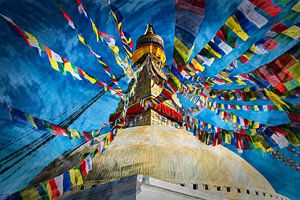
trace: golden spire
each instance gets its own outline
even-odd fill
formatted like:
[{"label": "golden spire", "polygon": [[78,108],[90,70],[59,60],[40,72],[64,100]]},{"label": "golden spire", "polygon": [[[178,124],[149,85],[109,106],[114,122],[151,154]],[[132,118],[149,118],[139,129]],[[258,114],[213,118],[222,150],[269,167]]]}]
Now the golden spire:
[{"label": "golden spire", "polygon": [[155,35],[155,32],[151,23],[151,21],[147,26],[146,30],[145,31],[144,35],[148,35],[151,34]]}]

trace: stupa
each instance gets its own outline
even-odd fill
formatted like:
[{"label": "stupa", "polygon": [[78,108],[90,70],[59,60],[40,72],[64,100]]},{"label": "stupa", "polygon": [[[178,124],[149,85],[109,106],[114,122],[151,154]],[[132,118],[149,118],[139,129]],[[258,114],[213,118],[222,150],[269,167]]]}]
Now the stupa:
[{"label": "stupa", "polygon": [[[183,196],[170,198],[166,195],[162,198],[155,198],[150,194],[143,199],[279,199],[288,199],[277,193],[265,177],[239,156],[221,145],[214,147],[201,143],[196,137],[182,127],[182,117],[178,111],[181,106],[175,94],[171,95],[169,99],[145,111],[139,103],[141,99],[157,97],[163,90],[168,75],[163,69],[165,64],[164,43],[161,37],[156,34],[150,23],[144,35],[139,38],[132,58],[134,65],[142,69],[135,85],[135,97],[130,98],[126,115],[126,127],[121,130],[110,145],[106,149],[104,154],[97,154],[93,161],[93,169],[86,178],[85,185],[62,197],[68,199],[76,199],[76,194],[87,199],[90,195],[94,195],[93,199],[97,196],[97,192],[104,190],[95,190],[103,184],[106,192],[102,199],[118,199],[116,195],[125,195],[127,189],[118,194],[118,190],[114,190],[114,184],[106,185],[112,181],[121,180],[119,184],[123,184],[123,189],[128,186],[126,177],[139,174],[177,185],[175,187],[159,182],[156,192],[163,191]],[[122,113],[123,102],[120,102],[116,112],[110,116],[111,123]],[[180,188],[189,188],[182,192]],[[134,84],[130,84],[129,91]]]}]

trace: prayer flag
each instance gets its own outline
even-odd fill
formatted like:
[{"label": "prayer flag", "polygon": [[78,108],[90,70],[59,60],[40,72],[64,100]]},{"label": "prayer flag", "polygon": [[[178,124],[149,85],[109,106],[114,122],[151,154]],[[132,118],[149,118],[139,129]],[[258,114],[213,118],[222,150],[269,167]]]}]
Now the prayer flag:
[{"label": "prayer flag", "polygon": [[298,1],[297,4],[295,4],[292,8],[293,11],[300,12],[300,1]]},{"label": "prayer flag", "polygon": [[63,176],[63,192],[66,192],[70,190],[72,186],[72,183],[70,177],[70,172],[68,171],[64,173]]},{"label": "prayer flag", "polygon": [[273,5],[272,1],[268,0],[250,0],[250,2],[251,2],[256,6],[268,14],[273,17],[277,16],[281,10],[281,8],[275,5]]},{"label": "prayer flag", "polygon": [[39,41],[35,38],[37,37],[35,37],[29,33],[25,31],[24,33],[25,33],[28,38],[28,40],[30,44],[30,46],[37,48],[40,56],[41,56],[42,50],[40,46]]},{"label": "prayer flag", "polygon": [[10,26],[14,30],[21,36],[27,45],[31,47],[30,43],[27,38],[23,31],[19,26],[15,24],[13,20],[1,14],[0,15],[1,17],[6,20],[6,21]]},{"label": "prayer flag", "polygon": [[81,69],[79,68],[77,68],[78,71],[80,75],[81,75],[92,84],[94,84],[98,81],[96,79],[90,76],[85,72]]},{"label": "prayer flag", "polygon": [[75,26],[72,20],[69,15],[65,12],[63,8],[62,7],[60,8],[63,14],[63,15],[68,22],[70,27],[75,30],[76,30]]},{"label": "prayer flag", "polygon": [[283,34],[292,38],[295,40],[299,38],[300,36],[300,27],[296,25],[294,25],[290,27],[282,32],[282,34]]},{"label": "prayer flag", "polygon": [[60,195],[62,195],[64,191],[63,186],[63,174],[61,175],[54,178],[54,179],[57,186],[58,192],[59,190]]},{"label": "prayer flag", "polygon": [[52,195],[52,199],[55,200],[60,196],[60,194],[56,184],[55,179],[51,179],[48,183],[49,183],[51,189]]},{"label": "prayer flag", "polygon": [[25,113],[20,111],[16,109],[11,108],[10,112],[11,116],[13,122],[25,125],[27,125],[28,121],[27,117]]},{"label": "prayer flag", "polygon": [[254,24],[259,28],[263,27],[264,25],[268,23],[268,20],[263,16],[256,11],[255,10],[255,5],[254,5],[250,2],[247,0],[243,0],[241,4],[238,6],[238,10],[240,10],[248,20]]},{"label": "prayer flag", "polygon": [[225,25],[229,27],[234,33],[244,41],[246,41],[249,37],[244,31],[240,25],[239,24],[236,18],[234,17],[236,16],[231,16],[225,23]]},{"label": "prayer flag", "polygon": [[44,46],[44,48],[46,52],[46,53],[48,56],[48,58],[52,68],[57,71],[61,71],[59,69],[59,67],[57,63],[54,59],[53,56],[55,56],[55,54],[53,54],[54,52],[46,46]]},{"label": "prayer flag", "polygon": [[59,135],[68,136],[67,131],[67,130],[62,127],[58,126],[59,125],[52,124],[53,134],[54,135]]}]

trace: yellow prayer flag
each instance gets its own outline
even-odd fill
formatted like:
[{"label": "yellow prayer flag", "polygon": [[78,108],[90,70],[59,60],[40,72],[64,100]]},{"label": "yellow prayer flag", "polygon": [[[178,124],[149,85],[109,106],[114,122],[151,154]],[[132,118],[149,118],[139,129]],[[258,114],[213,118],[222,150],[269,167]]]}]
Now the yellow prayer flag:
[{"label": "yellow prayer flag", "polygon": [[204,71],[205,67],[204,69],[204,66],[199,63],[194,59],[192,59],[191,62],[196,70],[200,71],[200,72]]},{"label": "yellow prayer flag", "polygon": [[47,192],[48,190],[49,199],[52,200],[53,199],[53,195],[51,187],[49,183],[47,183],[46,186]]},{"label": "yellow prayer flag", "polygon": [[237,123],[237,116],[233,114],[232,117],[232,121],[235,123]]},{"label": "yellow prayer flag", "polygon": [[22,199],[40,199],[40,196],[36,189],[34,187],[30,187],[26,189],[20,192],[20,193],[22,197]]},{"label": "yellow prayer flag", "polygon": [[225,23],[226,27],[227,26],[236,34],[244,41],[246,41],[249,37],[245,31],[244,33],[244,31],[234,16],[231,16]]},{"label": "yellow prayer flag", "polygon": [[60,71],[58,65],[56,61],[49,57],[48,56],[49,60],[49,61],[51,65],[51,67],[57,71]]},{"label": "yellow prayer flag", "polygon": [[92,29],[96,36],[96,39],[98,43],[99,41],[99,35],[98,30],[95,24],[91,18],[90,20],[92,25]]},{"label": "yellow prayer flag", "polygon": [[289,131],[287,137],[290,143],[294,146],[299,146],[300,145],[300,141],[296,134],[291,131]]},{"label": "yellow prayer flag", "polygon": [[176,37],[175,36],[174,43],[175,48],[177,51],[181,56],[185,63],[186,62],[188,61],[190,56],[193,51],[194,47],[194,44],[190,50],[189,51],[185,44],[183,44],[183,42]]},{"label": "yellow prayer flag", "polygon": [[60,71],[57,63],[52,57],[52,53],[51,49],[47,48],[49,47],[44,46],[44,48],[48,57],[50,63],[52,68],[56,70],[56,71]]},{"label": "yellow prayer flag", "polygon": [[292,38],[296,40],[297,39],[300,37],[300,27],[299,27],[295,25],[294,25],[290,27],[281,33]]},{"label": "yellow prayer flag", "polygon": [[255,105],[253,106],[255,111],[259,111],[259,109],[258,105]]},{"label": "yellow prayer flag", "polygon": [[235,106],[236,110],[241,110],[240,106],[238,105]]},{"label": "yellow prayer flag", "polygon": [[265,88],[264,87],[264,92],[265,90],[266,94],[269,98],[280,111],[284,111],[283,107],[281,106],[283,105],[287,107],[287,108],[291,108],[283,101],[282,101],[280,97],[274,93],[270,91]]},{"label": "yellow prayer flag", "polygon": [[122,26],[122,22],[120,22],[117,24],[117,28],[119,32],[120,31]]},{"label": "yellow prayer flag", "polygon": [[300,12],[300,1],[298,2],[297,3],[297,4],[292,7],[292,10],[298,12]]},{"label": "yellow prayer flag", "polygon": [[72,182],[72,186],[76,186],[76,173],[75,169],[71,169],[70,171],[69,169],[71,184]]},{"label": "yellow prayer flag", "polygon": [[225,77],[224,80],[225,80],[229,83],[232,83],[233,81],[227,77]]},{"label": "yellow prayer flag", "polygon": [[246,83],[239,78],[237,78],[236,81],[239,85],[246,85]]},{"label": "yellow prayer flag", "polygon": [[78,131],[76,130],[69,130],[69,131],[71,134],[72,139],[76,137],[79,139],[81,139],[81,137]]},{"label": "yellow prayer flag", "polygon": [[84,38],[79,34],[78,33],[78,38],[80,42],[86,46],[86,44]]},{"label": "yellow prayer flag", "polygon": [[213,54],[218,58],[221,59],[222,57],[222,55],[215,51],[210,45],[206,44],[205,47],[205,49],[212,53]]},{"label": "yellow prayer flag", "polygon": [[25,31],[24,32],[30,41],[34,43],[38,44],[38,39],[37,41],[36,37]]},{"label": "yellow prayer flag", "polygon": [[38,128],[35,122],[34,121],[33,115],[32,117],[30,114],[26,114],[28,118],[32,124],[35,128]]},{"label": "yellow prayer flag", "polygon": [[260,124],[259,123],[254,121],[253,126],[254,129],[259,128]]},{"label": "yellow prayer flag", "polygon": [[208,104],[209,107],[212,107],[212,102],[209,101]]},{"label": "yellow prayer flag", "polygon": [[256,53],[256,46],[253,44],[250,48],[251,51],[255,53]]},{"label": "yellow prayer flag", "polygon": [[118,46],[109,46],[110,48],[114,53],[114,54],[118,54],[119,53],[119,49]]},{"label": "yellow prayer flag", "polygon": [[98,81],[96,79],[92,77],[87,74],[82,70],[81,71],[81,72],[85,79],[87,79],[90,83],[94,84]]},{"label": "yellow prayer flag", "polygon": [[65,62],[64,65],[64,71],[66,72],[70,72],[74,73],[74,70],[70,62]]},{"label": "yellow prayer flag", "polygon": [[76,181],[77,179],[76,184],[78,186],[83,184],[83,179],[81,173],[79,169],[75,169]]},{"label": "yellow prayer flag", "polygon": [[221,105],[221,109],[225,110],[223,109],[225,109],[225,105],[222,103]]},{"label": "yellow prayer flag", "polygon": [[245,93],[246,92],[250,92],[250,88],[244,88]]},{"label": "yellow prayer flag", "polygon": [[231,138],[230,134],[225,133],[225,141],[224,142],[228,144],[231,144]]},{"label": "yellow prayer flag", "polygon": [[207,124],[207,128],[210,129],[211,129],[212,125],[211,124]]}]

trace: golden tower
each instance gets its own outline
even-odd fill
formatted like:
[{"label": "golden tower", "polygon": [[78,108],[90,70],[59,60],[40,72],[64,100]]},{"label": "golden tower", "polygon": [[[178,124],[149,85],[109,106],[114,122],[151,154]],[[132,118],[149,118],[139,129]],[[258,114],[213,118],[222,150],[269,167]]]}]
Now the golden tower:
[{"label": "golden tower", "polygon": [[[178,110],[181,106],[175,94],[171,95],[169,100],[167,100],[147,110],[142,107],[140,102],[143,101],[156,98],[163,91],[167,78],[167,73],[162,69],[165,65],[166,57],[164,51],[164,43],[161,37],[155,33],[152,25],[148,24],[146,31],[137,41],[136,49],[132,57],[133,65],[137,67],[139,71],[135,86],[133,83],[135,80],[131,82],[126,92],[129,92],[134,86],[134,97],[130,98],[129,105],[127,110],[126,121],[128,126],[160,125],[178,127],[182,124],[182,117]],[[110,116],[110,122],[113,122],[121,113],[123,109],[123,101],[121,101],[118,106],[117,111]]]}]

